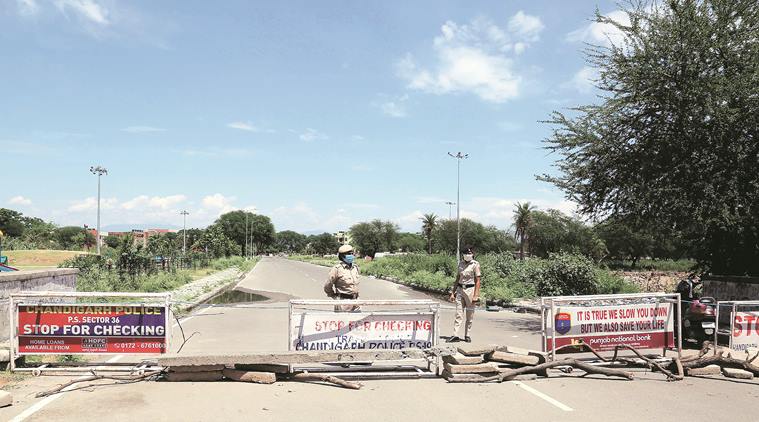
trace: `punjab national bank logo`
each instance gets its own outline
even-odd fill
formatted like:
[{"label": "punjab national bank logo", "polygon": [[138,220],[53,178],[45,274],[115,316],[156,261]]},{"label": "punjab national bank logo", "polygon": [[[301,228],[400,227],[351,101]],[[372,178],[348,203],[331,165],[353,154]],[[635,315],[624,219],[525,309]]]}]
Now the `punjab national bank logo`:
[{"label": "punjab national bank logo", "polygon": [[570,314],[562,312],[555,315],[555,326],[558,333],[563,335],[568,333],[571,328],[571,318]]}]

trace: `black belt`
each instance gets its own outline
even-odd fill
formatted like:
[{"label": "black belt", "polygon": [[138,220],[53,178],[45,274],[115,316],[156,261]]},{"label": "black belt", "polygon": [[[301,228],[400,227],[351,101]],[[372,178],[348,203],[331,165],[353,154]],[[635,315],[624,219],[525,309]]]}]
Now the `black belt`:
[{"label": "black belt", "polygon": [[468,285],[459,284],[459,286],[466,288],[474,287],[477,285],[475,284],[466,284]]},{"label": "black belt", "polygon": [[356,299],[358,298],[358,294],[346,294],[338,293],[337,296],[342,299]]}]

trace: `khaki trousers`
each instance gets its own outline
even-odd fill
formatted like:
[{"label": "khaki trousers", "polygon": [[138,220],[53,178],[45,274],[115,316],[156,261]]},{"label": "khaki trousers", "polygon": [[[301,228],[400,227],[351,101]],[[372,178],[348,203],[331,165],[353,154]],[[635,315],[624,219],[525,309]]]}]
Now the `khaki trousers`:
[{"label": "khaki trousers", "polygon": [[454,322],[454,336],[458,336],[459,331],[464,318],[466,322],[465,326],[464,337],[468,336],[472,326],[475,309],[475,306],[472,300],[475,287],[465,288],[459,285],[456,289],[455,299],[456,305],[456,314]]}]

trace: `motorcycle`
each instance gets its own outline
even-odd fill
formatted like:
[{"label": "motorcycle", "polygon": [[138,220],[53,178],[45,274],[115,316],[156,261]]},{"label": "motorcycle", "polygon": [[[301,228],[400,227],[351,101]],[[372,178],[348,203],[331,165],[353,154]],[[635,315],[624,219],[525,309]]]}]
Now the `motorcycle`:
[{"label": "motorcycle", "polygon": [[712,297],[695,298],[689,302],[685,302],[687,306],[681,317],[683,340],[695,340],[700,347],[705,340],[713,340],[715,331],[717,327],[716,320],[716,300]]}]

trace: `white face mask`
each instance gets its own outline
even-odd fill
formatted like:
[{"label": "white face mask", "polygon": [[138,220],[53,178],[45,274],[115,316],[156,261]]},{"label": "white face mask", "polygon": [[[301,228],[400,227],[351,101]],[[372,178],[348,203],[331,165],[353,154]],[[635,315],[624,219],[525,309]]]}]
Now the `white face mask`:
[{"label": "white face mask", "polygon": [[465,254],[463,255],[463,259],[465,262],[469,262],[473,260],[473,254]]}]

